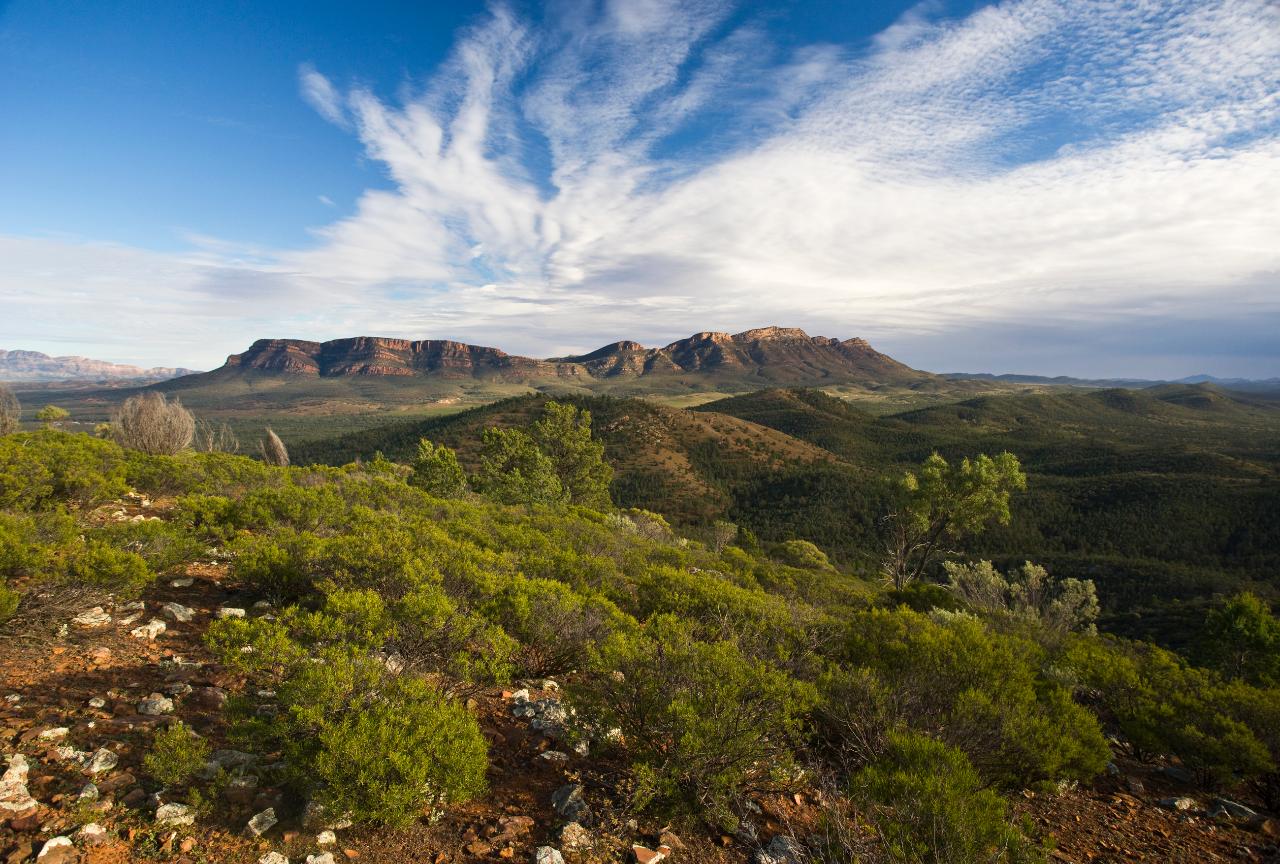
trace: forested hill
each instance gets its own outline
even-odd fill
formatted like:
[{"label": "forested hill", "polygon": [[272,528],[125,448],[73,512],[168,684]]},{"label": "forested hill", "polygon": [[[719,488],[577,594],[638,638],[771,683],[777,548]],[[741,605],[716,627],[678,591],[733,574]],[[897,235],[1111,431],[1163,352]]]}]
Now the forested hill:
[{"label": "forested hill", "polygon": [[[843,564],[871,573],[880,553],[878,520],[887,506],[887,490],[902,471],[936,451],[950,459],[1007,450],[1019,456],[1030,475],[1029,490],[1015,498],[1013,521],[972,540],[967,551],[1010,565],[1033,559],[1061,574],[1096,580],[1109,627],[1177,644],[1183,622],[1199,615],[1211,597],[1247,586],[1271,596],[1280,588],[1280,413],[1272,403],[1205,385],[1173,385],[1144,391],[1066,391],[985,398],[877,417],[817,390],[766,390],[718,401],[687,411],[601,396],[568,400],[593,411],[595,429],[616,469],[612,493],[619,504],[653,510],[684,526],[706,525],[718,517],[742,525],[766,542],[798,538],[815,542]],[[443,418],[394,425],[294,447],[294,459],[340,464],[382,452],[390,458],[408,459],[422,436],[458,449],[464,465],[474,466],[481,428],[526,424],[547,398],[529,395]]]}]

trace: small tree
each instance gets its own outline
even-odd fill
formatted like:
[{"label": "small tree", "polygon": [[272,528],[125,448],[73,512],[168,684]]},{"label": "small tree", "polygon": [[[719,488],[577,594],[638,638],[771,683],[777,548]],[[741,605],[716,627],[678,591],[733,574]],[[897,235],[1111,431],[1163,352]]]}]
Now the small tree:
[{"label": "small tree", "polygon": [[426,438],[421,438],[419,442],[416,459],[412,462],[413,473],[409,480],[411,484],[437,497],[446,498],[459,497],[466,493],[468,488],[465,474],[457,458],[456,452],[449,448],[435,445]]},{"label": "small tree", "polygon": [[885,517],[885,552],[882,569],[887,580],[899,590],[922,576],[940,560],[953,553],[948,545],[965,536],[980,533],[993,523],[1007,524],[1010,518],[1009,502],[1012,491],[1026,489],[1026,477],[1016,456],[1007,452],[993,458],[984,454],[953,466],[937,453],[932,454],[917,472],[907,472],[901,481],[898,506]]},{"label": "small tree", "polygon": [[278,467],[287,467],[290,463],[290,458],[286,447],[280,438],[269,426],[265,431],[265,437],[259,441],[259,447],[261,458],[266,464]]},{"label": "small tree", "polygon": [[175,455],[190,446],[195,430],[195,420],[176,398],[170,403],[162,392],[146,391],[128,398],[112,416],[112,431],[118,443],[125,447],[153,455]]},{"label": "small tree", "polygon": [[69,411],[58,406],[50,404],[40,409],[36,415],[37,420],[45,424],[46,428],[53,428],[70,416]]},{"label": "small tree", "polygon": [[0,382],[0,435],[5,435],[18,431],[21,417],[21,405],[17,397],[6,384]]},{"label": "small tree", "polygon": [[508,504],[550,504],[566,502],[568,495],[556,472],[554,463],[537,445],[531,436],[519,429],[502,429],[491,427],[483,432],[480,469],[472,480],[474,488],[498,501]]},{"label": "small tree", "polygon": [[712,524],[710,531],[710,543],[712,550],[719,555],[738,535],[738,526],[725,520],[715,520]]},{"label": "small tree", "polygon": [[1222,605],[1213,609],[1207,614],[1201,637],[1201,654],[1208,663],[1232,679],[1242,679],[1256,685],[1270,686],[1280,682],[1280,621],[1272,613],[1267,603],[1250,592],[1242,592],[1231,597]]},{"label": "small tree", "polygon": [[592,437],[591,415],[588,410],[553,401],[547,403],[542,418],[533,424],[531,432],[534,443],[549,458],[570,502],[600,509],[608,508],[611,504],[609,487],[613,474],[612,468],[604,461],[604,444]]},{"label": "small tree", "polygon": [[943,564],[949,579],[948,588],[972,609],[989,614],[1037,622],[1049,632],[1060,634],[1077,630],[1093,632],[1100,608],[1093,580],[1065,579],[1060,581],[1052,578],[1042,566],[1027,562],[1020,568],[1003,575],[988,561],[984,560],[976,564],[949,562]]}]

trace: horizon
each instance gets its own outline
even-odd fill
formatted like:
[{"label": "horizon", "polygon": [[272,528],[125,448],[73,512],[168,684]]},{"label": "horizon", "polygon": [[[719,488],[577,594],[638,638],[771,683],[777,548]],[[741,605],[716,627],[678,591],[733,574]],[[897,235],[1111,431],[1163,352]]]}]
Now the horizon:
[{"label": "horizon", "polygon": [[1096,378],[1273,378],[1280,367],[1280,8],[1261,0],[1186,3],[924,2],[849,9],[821,0],[773,10],[769,4],[643,0],[418,6],[383,2],[354,15],[336,5],[280,3],[224,12],[189,4],[12,2],[0,4],[0,107],[9,119],[0,151],[0,299],[11,312],[0,325],[0,346],[142,366],[212,369],[259,338],[335,339],[381,332],[392,338],[451,339],[539,358],[581,354],[622,339],[661,346],[694,333],[779,325],[868,342],[915,369]]}]

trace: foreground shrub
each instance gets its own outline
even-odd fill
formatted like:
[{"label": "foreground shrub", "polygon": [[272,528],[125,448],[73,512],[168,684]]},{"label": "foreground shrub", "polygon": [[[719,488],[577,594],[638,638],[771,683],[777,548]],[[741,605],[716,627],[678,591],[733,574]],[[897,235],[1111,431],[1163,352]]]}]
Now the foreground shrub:
[{"label": "foreground shrub", "polygon": [[810,541],[794,539],[783,542],[776,548],[775,557],[781,562],[790,566],[809,569],[826,570],[832,569],[827,554]]},{"label": "foreground shrub", "polygon": [[801,733],[801,718],[815,699],[810,687],[794,681],[763,662],[748,659],[730,642],[707,643],[695,639],[690,626],[671,616],[657,616],[636,633],[618,633],[606,640],[593,657],[591,673],[572,693],[573,701],[590,721],[605,729],[620,728],[638,780],[638,804],[684,804],[726,828],[736,824],[734,808],[742,794],[775,786],[790,771],[791,745]]},{"label": "foreground shrub", "polygon": [[8,587],[3,577],[0,577],[0,624],[2,624],[16,613],[20,600],[20,596],[18,592]]},{"label": "foreground shrub", "polygon": [[101,540],[90,539],[79,553],[69,560],[66,572],[66,579],[74,584],[92,586],[127,595],[135,594],[154,582],[155,574],[148,567],[146,561],[136,553],[121,550]]},{"label": "foreground shrub", "polygon": [[505,630],[520,642],[519,661],[524,674],[532,676],[552,676],[574,670],[587,661],[589,649],[614,632],[634,622],[607,599],[591,594],[578,593],[563,583],[542,579],[520,579],[513,582],[492,605],[491,618],[502,623]]},{"label": "foreground shrub", "polygon": [[402,826],[429,809],[434,817],[444,805],[465,801],[484,793],[486,786],[487,744],[476,722],[465,709],[418,680],[403,679],[382,694],[382,699],[323,723],[317,731],[318,749],[312,768],[316,779],[325,785],[319,798],[336,812],[349,813],[353,819]]},{"label": "foreground shrub", "polygon": [[193,415],[183,407],[177,397],[170,403],[164,394],[156,391],[146,391],[127,398],[111,416],[111,435],[124,447],[155,455],[174,455],[186,449],[192,444],[196,424]]},{"label": "foreground shrub", "polygon": [[961,751],[919,734],[894,732],[889,736],[883,757],[856,776],[853,792],[873,806],[872,817],[885,850],[893,860],[929,864],[1012,864],[1042,860],[1042,856],[1009,821],[1007,802],[997,793],[984,787],[978,774]]},{"label": "foreground shrub", "polygon": [[413,473],[409,480],[411,484],[436,497],[445,498],[462,497],[468,490],[466,475],[457,458],[456,452],[444,446],[438,446],[423,437],[419,442],[416,457],[412,464]]},{"label": "foreground shrub", "polygon": [[61,504],[76,507],[93,505],[122,495],[128,490],[124,480],[123,453],[117,445],[85,435],[52,430],[42,430],[37,432],[13,434],[0,438],[0,509],[45,510]]},{"label": "foreground shrub", "polygon": [[206,765],[210,752],[210,744],[179,720],[156,734],[150,750],[143,759],[143,767],[150,776],[166,786],[182,785]]}]

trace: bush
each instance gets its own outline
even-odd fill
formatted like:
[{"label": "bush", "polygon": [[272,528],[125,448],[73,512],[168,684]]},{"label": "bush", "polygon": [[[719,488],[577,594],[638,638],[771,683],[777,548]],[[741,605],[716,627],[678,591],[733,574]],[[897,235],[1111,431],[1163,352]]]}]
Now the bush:
[{"label": "bush", "polygon": [[37,432],[14,434],[0,438],[0,509],[46,510],[61,504],[72,506],[89,506],[120,496],[128,490],[124,480],[123,452],[116,444],[84,435],[51,430],[42,430]]},{"label": "bush", "polygon": [[428,809],[434,817],[444,805],[465,801],[483,793],[486,787],[487,745],[476,721],[466,710],[418,680],[399,680],[376,701],[328,719],[316,731],[318,751],[311,769],[323,788],[318,798],[327,806],[358,821],[373,821],[395,826],[406,824]]},{"label": "bush", "polygon": [[5,384],[0,381],[0,435],[7,435],[17,431],[20,425],[21,417],[21,405],[18,399],[11,389]]},{"label": "bush", "polygon": [[784,542],[778,546],[774,554],[780,562],[794,567],[810,569],[828,570],[833,569],[827,555],[821,549],[811,542],[804,540],[793,539]]},{"label": "bush", "polygon": [[615,631],[635,622],[604,597],[576,592],[563,583],[541,579],[517,579],[493,602],[489,615],[520,642],[519,663],[524,674],[532,676],[551,676],[574,670],[586,661],[589,649]]},{"label": "bush", "polygon": [[198,558],[204,553],[205,546],[177,526],[160,520],[111,523],[92,531],[89,536],[122,550],[137,553],[154,572],[161,573]]},{"label": "bush", "polygon": [[978,774],[961,751],[919,734],[896,732],[889,735],[883,758],[862,771],[855,780],[854,792],[873,806],[873,819],[886,851],[893,860],[934,864],[976,864],[980,862],[1028,862],[1042,860],[1042,856],[1009,821],[1007,802],[995,792],[984,788]]},{"label": "bush", "polygon": [[165,786],[177,786],[186,782],[205,766],[210,754],[210,744],[179,720],[156,734],[151,748],[143,760],[143,767],[149,775]]},{"label": "bush", "polygon": [[186,449],[191,445],[195,431],[195,420],[176,398],[170,403],[164,394],[156,391],[144,391],[126,399],[112,415],[111,432],[116,441],[125,447],[154,455],[174,455]]},{"label": "bush", "polygon": [[6,583],[4,578],[0,576],[0,624],[2,624],[16,613],[21,598],[19,593],[9,587]]},{"label": "bush", "polygon": [[456,452],[446,447],[433,445],[428,439],[422,438],[419,442],[416,457],[412,464],[413,473],[409,481],[413,485],[436,497],[445,498],[453,498],[460,497],[468,491],[466,476],[457,458]]},{"label": "bush", "polygon": [[568,500],[568,493],[556,471],[556,466],[527,433],[518,429],[491,428],[484,429],[479,472],[472,478],[472,485],[478,491],[501,503],[514,505],[559,504]]},{"label": "bush", "polygon": [[67,580],[76,584],[96,586],[110,591],[128,595],[136,594],[154,581],[155,575],[148,567],[146,561],[136,553],[120,550],[101,540],[89,539],[81,551],[70,559],[66,571]]},{"label": "bush", "polygon": [[746,659],[731,642],[706,643],[695,639],[688,624],[666,615],[652,618],[640,632],[613,634],[593,655],[591,673],[570,694],[588,720],[603,729],[620,728],[638,778],[638,803],[684,804],[724,827],[736,825],[735,805],[744,793],[774,787],[791,766],[791,745],[800,735],[803,716],[814,700],[812,688],[792,680],[763,662]]}]

